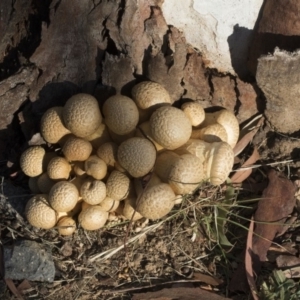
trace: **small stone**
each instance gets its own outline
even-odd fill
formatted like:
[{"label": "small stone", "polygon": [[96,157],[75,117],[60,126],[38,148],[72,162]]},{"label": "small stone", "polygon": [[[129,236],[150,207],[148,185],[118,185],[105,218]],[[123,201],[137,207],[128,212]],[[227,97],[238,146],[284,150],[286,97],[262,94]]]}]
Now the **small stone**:
[{"label": "small stone", "polygon": [[51,254],[50,254],[44,249],[37,242],[25,240],[17,240],[13,246],[4,246],[4,256],[5,274],[5,278],[9,278],[15,280],[21,280],[25,279],[33,281],[49,282],[53,282],[55,273],[55,269]]}]

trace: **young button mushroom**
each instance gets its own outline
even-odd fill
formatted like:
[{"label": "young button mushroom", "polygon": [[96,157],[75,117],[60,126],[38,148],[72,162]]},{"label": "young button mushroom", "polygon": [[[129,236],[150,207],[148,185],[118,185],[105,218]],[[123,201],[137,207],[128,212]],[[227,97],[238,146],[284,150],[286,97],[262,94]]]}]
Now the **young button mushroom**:
[{"label": "young button mushroom", "polygon": [[122,200],[126,198],[128,194],[130,186],[130,179],[124,174],[116,170],[112,171],[107,180],[106,184],[106,188],[107,196],[113,199],[118,201]]},{"label": "young button mushroom", "polygon": [[29,200],[26,205],[25,211],[25,215],[29,223],[33,226],[38,228],[47,229],[53,228],[55,226],[57,219],[56,213],[50,206],[48,202],[48,196],[44,194],[39,194],[29,199]]},{"label": "young button mushroom", "polygon": [[133,177],[142,177],[149,173],[153,167],[155,162],[156,156],[156,150],[153,144],[148,140],[144,138],[134,137],[124,142],[119,146],[117,155],[118,161],[123,168]]},{"label": "young button mushroom", "polygon": [[94,133],[84,138],[92,144],[93,148],[97,149],[98,148],[104,143],[111,141],[111,138],[106,125],[103,123],[100,124],[100,125]]},{"label": "young button mushroom", "polygon": [[239,134],[239,124],[237,119],[233,113],[226,109],[222,109],[222,110],[212,113],[206,113],[204,122],[201,125],[201,127],[205,127],[211,124],[217,123],[223,126],[225,129],[227,133],[227,143],[233,148],[236,144],[238,140]]},{"label": "young button mushroom", "polygon": [[189,139],[191,135],[192,130],[192,126],[188,118],[183,111],[177,108],[170,106],[163,106],[155,111],[152,115],[150,119],[150,126],[151,134],[155,141],[163,147],[169,150],[173,150],[181,146],[186,143]]},{"label": "young button mushroom", "polygon": [[118,207],[120,203],[120,201],[117,201],[109,197],[107,197],[98,205],[105,211],[110,212],[115,211]]},{"label": "young button mushroom", "polygon": [[139,83],[133,87],[132,91],[132,95],[133,99],[139,108],[143,109],[147,109],[158,104],[167,103],[167,104],[171,104],[171,99],[169,94],[167,90],[161,85],[155,82],[149,81],[145,81],[140,83]]},{"label": "young button mushroom", "polygon": [[92,134],[98,129],[102,121],[102,118],[99,106],[97,100],[93,96],[86,94],[82,93],[73,96],[67,100],[62,113],[64,123],[67,129],[68,129],[75,135],[79,137],[83,138]]},{"label": "young button mushroom", "polygon": [[120,95],[116,95],[107,99],[103,106],[103,113],[105,118],[105,122],[111,131],[119,135],[124,135],[129,133],[133,131],[138,123],[139,117],[139,113],[136,105],[133,100],[128,97]]},{"label": "young button mushroom", "polygon": [[85,208],[87,209],[82,210],[78,217],[78,220],[83,229],[88,230],[96,230],[102,228],[105,224],[108,218],[108,212],[104,211],[101,207],[96,205],[97,206],[92,206]]},{"label": "young button mushroom", "polygon": [[50,161],[47,168],[47,173],[50,179],[55,180],[61,180],[68,179],[70,175],[71,170],[71,166],[67,160],[65,158],[61,157],[55,157],[50,160]]},{"label": "young button mushroom", "polygon": [[58,227],[58,231],[60,235],[62,235],[66,236],[70,235],[74,233],[76,229],[76,224],[75,220],[71,217],[66,216],[66,217],[61,218],[58,222],[56,226]]},{"label": "young button mushroom", "polygon": [[52,208],[58,212],[68,212],[75,208],[79,198],[79,194],[78,190],[74,184],[70,182],[64,181],[60,181],[55,184],[51,189],[49,193],[49,202]]},{"label": "young button mushroom", "polygon": [[106,176],[107,172],[107,166],[105,162],[100,158],[96,155],[91,155],[85,162],[85,167],[86,174],[87,174],[91,176],[95,179],[100,180],[104,178]]},{"label": "young button mushroom", "polygon": [[102,202],[106,197],[106,185],[102,181],[90,179],[87,179],[81,186],[80,190],[80,194],[84,201],[89,204],[94,205],[96,205]]},{"label": "young button mushroom", "polygon": [[203,164],[201,159],[200,159],[194,155],[190,154],[184,154],[177,158],[177,159],[171,167],[169,174],[169,184],[176,194],[188,194],[194,191],[204,178]]},{"label": "young button mushroom", "polygon": [[116,143],[110,142],[109,142],[102,144],[97,150],[97,156],[103,160],[107,165],[110,169],[114,168],[115,164],[117,160],[117,156],[118,146]]},{"label": "young button mushroom", "polygon": [[64,125],[62,119],[62,117],[63,107],[52,107],[45,112],[41,120],[40,126],[40,130],[43,137],[48,143],[54,144],[58,143],[61,139],[63,137],[66,135],[71,133]]},{"label": "young button mushroom", "polygon": [[90,155],[92,151],[92,147],[91,143],[81,138],[80,138],[73,136],[69,136],[64,145],[62,149],[62,151],[65,157],[68,161],[83,161],[87,160]]},{"label": "young button mushroom", "polygon": [[159,184],[146,189],[141,196],[137,202],[136,206],[136,210],[144,217],[149,219],[154,220],[161,218],[169,213],[175,204],[175,200],[176,196],[173,190],[168,184],[164,183]]},{"label": "young button mushroom", "polygon": [[40,146],[32,146],[24,151],[21,156],[20,159],[20,166],[22,170],[27,176],[31,177],[35,177],[43,173],[43,162],[45,154],[45,149]]},{"label": "young button mushroom", "polygon": [[192,126],[198,126],[204,121],[205,117],[205,112],[203,108],[200,103],[199,103],[195,101],[191,102],[187,102],[182,105],[181,108],[190,121]]}]

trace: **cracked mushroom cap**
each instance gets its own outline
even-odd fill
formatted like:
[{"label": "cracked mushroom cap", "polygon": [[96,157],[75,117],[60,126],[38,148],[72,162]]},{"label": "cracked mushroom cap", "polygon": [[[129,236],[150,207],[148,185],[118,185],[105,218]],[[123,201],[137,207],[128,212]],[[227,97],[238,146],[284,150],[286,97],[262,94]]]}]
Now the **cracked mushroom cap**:
[{"label": "cracked mushroom cap", "polygon": [[104,182],[98,180],[88,179],[81,185],[80,192],[80,194],[84,201],[89,204],[92,205],[96,205],[101,203],[106,197],[106,186]]},{"label": "cracked mushroom cap", "polygon": [[135,128],[138,123],[139,119],[139,113],[136,105],[132,99],[128,97],[120,95],[116,95],[107,99],[103,106],[103,113],[105,118],[105,122],[109,129],[116,134],[123,135],[131,133]]},{"label": "cracked mushroom cap", "polygon": [[75,95],[68,99],[63,109],[62,115],[63,117],[63,121],[67,129],[71,131],[75,135],[82,138],[90,135],[94,133],[99,127],[102,121],[102,118],[99,106],[97,100],[92,96],[88,94],[82,93]]},{"label": "cracked mushroom cap", "polygon": [[155,111],[152,115],[150,119],[150,127],[152,136],[156,142],[166,149],[173,150],[181,146],[186,143],[189,139],[191,135],[192,130],[192,126],[188,118],[183,111],[177,108],[170,106],[163,106]]},{"label": "cracked mushroom cap", "polygon": [[204,178],[203,164],[201,159],[200,159],[194,155],[190,154],[183,154],[177,158],[172,165],[169,173],[168,180],[169,184],[176,194],[187,194],[192,192],[199,186],[201,182]]},{"label": "cracked mushroom cap", "polygon": [[68,161],[83,161],[87,160],[90,155],[92,151],[92,147],[91,143],[81,138],[73,136],[69,136],[64,144],[62,148],[62,151],[65,157]]},{"label": "cracked mushroom cap", "polygon": [[205,112],[203,108],[200,103],[194,101],[192,102],[188,102],[184,103],[181,107],[182,111],[183,111],[190,121],[192,126],[198,126],[204,121],[205,117]]},{"label": "cracked mushroom cap", "polygon": [[171,104],[171,100],[170,96],[168,92],[162,85],[155,82],[149,81],[146,81],[139,83],[133,87],[132,92],[132,96],[135,102],[139,108],[143,109],[147,109],[158,104],[166,103]]},{"label": "cracked mushroom cap", "polygon": [[112,171],[108,178],[106,182],[107,196],[113,199],[118,201],[122,200],[126,198],[128,194],[130,186],[130,179],[124,174],[119,171],[115,170],[113,171]]},{"label": "cracked mushroom cap", "polygon": [[106,176],[107,172],[107,166],[105,162],[100,158],[96,155],[92,155],[85,161],[85,165],[84,166],[86,173],[87,174],[98,180],[100,180],[104,178]]},{"label": "cracked mushroom cap", "polygon": [[100,206],[96,205],[97,206],[90,206],[83,210],[81,212],[78,217],[78,220],[81,226],[86,230],[96,230],[102,228],[105,224],[108,218],[108,212],[104,211]]},{"label": "cracked mushroom cap", "polygon": [[152,169],[155,163],[156,157],[156,149],[152,143],[148,139],[137,137],[133,137],[124,142],[119,146],[117,155],[119,164],[133,177],[137,177],[136,178],[144,176],[149,173]]},{"label": "cracked mushroom cap", "polygon": [[160,183],[145,190],[139,199],[138,203],[136,205],[136,210],[144,217],[153,220],[159,219],[166,215],[170,212],[174,205],[176,196],[169,184],[164,183]]},{"label": "cracked mushroom cap", "polygon": [[66,217],[61,218],[58,222],[56,226],[58,227],[58,231],[60,235],[62,235],[66,236],[70,235],[74,233],[76,229],[76,224],[75,220],[71,217],[66,216]]},{"label": "cracked mushroom cap", "polygon": [[61,157],[53,157],[48,164],[47,171],[47,173],[50,179],[55,180],[59,180],[68,179],[70,175],[71,170],[71,166],[70,164],[65,158]]},{"label": "cracked mushroom cap", "polygon": [[68,212],[72,210],[76,205],[79,199],[79,194],[78,190],[74,184],[70,182],[66,181],[60,181],[55,184],[51,189],[49,193],[49,202],[51,206],[55,211],[60,212]]},{"label": "cracked mushroom cap", "polygon": [[25,212],[26,217],[29,223],[33,226],[38,228],[49,229],[54,227],[56,223],[57,219],[56,211],[52,209],[49,204],[48,200],[48,196],[45,194],[38,194],[29,199],[29,200],[26,205]]},{"label": "cracked mushroom cap", "polygon": [[52,107],[46,111],[41,119],[40,127],[40,131],[44,139],[49,143],[54,144],[58,143],[61,139],[63,137],[66,135],[72,133],[64,126],[62,118],[63,107]]},{"label": "cracked mushroom cap", "polygon": [[40,146],[32,146],[24,151],[21,156],[20,159],[20,166],[22,170],[27,176],[31,177],[35,177],[43,173],[43,163],[46,151]]}]

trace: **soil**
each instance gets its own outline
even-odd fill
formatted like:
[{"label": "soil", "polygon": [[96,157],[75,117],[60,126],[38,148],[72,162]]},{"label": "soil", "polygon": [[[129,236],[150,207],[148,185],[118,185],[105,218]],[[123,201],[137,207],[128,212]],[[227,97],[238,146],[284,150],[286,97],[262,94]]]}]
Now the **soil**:
[{"label": "soil", "polygon": [[[234,169],[239,168],[251,155],[253,148],[257,146],[260,156],[259,165],[243,183],[242,188],[233,188],[229,183],[216,188],[209,185],[200,186],[193,195],[187,196],[164,219],[156,221],[143,220],[132,223],[112,215],[110,221],[105,228],[91,232],[78,228],[71,237],[60,237],[56,229],[40,230],[29,225],[24,217],[24,208],[31,195],[28,185],[28,178],[21,172],[18,161],[21,153],[29,145],[39,143],[39,120],[48,107],[64,104],[69,97],[79,92],[86,92],[94,95],[101,105],[111,95],[118,93],[129,96],[132,85],[146,78],[161,83],[170,93],[175,107],[190,99],[198,101],[206,108],[214,106],[224,106],[236,114],[242,127],[258,115],[263,114],[275,103],[263,93],[264,83],[260,86],[251,72],[246,78],[241,79],[229,74],[223,74],[205,67],[205,60],[198,51],[185,43],[184,37],[179,30],[166,24],[159,8],[161,0],[141,1],[135,6],[126,6],[126,1],[72,1],[72,9],[68,5],[68,1],[17,1],[5,0],[0,5],[4,16],[12,16],[1,21],[5,26],[0,27],[0,172],[2,180],[0,198],[0,225],[2,246],[13,246],[16,240],[23,239],[36,241],[52,254],[56,272],[54,281],[50,283],[31,281],[22,292],[25,299],[132,299],[133,295],[143,291],[155,291],[180,285],[202,287],[233,299],[248,299],[249,294],[229,293],[229,282],[243,257],[250,219],[256,208],[255,199],[259,199],[268,183],[267,170],[272,167],[281,171],[293,180],[298,178],[300,139],[299,127],[282,134],[267,118],[252,141],[237,158]],[[294,255],[298,255],[298,211],[294,210],[295,221],[283,236],[276,238],[276,243],[291,250]],[[15,299],[8,287],[0,280],[0,299]],[[229,205],[230,213],[223,215],[224,223],[215,220],[216,212]],[[263,276],[275,268],[274,260],[270,258],[263,266]],[[221,227],[226,235],[229,245],[221,245],[218,238]],[[295,50],[291,41],[288,51]],[[201,277],[201,273],[208,275],[209,279]],[[294,106],[288,105],[288,109],[295,110]],[[289,111],[285,111],[285,118],[289,116]],[[286,119],[281,119],[280,123],[285,124]],[[17,287],[22,281],[15,281]],[[289,91],[287,82],[284,88]],[[230,190],[233,195],[228,198]]]}]

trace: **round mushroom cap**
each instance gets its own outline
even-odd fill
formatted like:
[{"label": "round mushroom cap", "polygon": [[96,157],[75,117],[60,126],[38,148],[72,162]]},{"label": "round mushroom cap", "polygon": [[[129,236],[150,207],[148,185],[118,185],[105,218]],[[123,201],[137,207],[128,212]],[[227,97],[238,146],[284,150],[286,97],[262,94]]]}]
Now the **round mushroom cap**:
[{"label": "round mushroom cap", "polygon": [[163,182],[168,183],[170,171],[172,167],[173,164],[178,160],[179,156],[179,155],[172,151],[164,151],[160,153],[159,153],[156,160],[154,168],[154,171],[157,175]]},{"label": "round mushroom cap", "polygon": [[76,229],[76,224],[75,220],[71,217],[70,217],[67,216],[60,219],[57,224],[59,234],[62,235],[66,236],[70,235],[74,233]]},{"label": "round mushroom cap", "polygon": [[40,131],[43,137],[48,143],[55,144],[59,142],[63,136],[64,136],[71,133],[64,125],[62,119],[62,117],[63,107],[52,107],[46,111],[41,119],[40,127]]},{"label": "round mushroom cap", "polygon": [[150,127],[152,136],[156,142],[165,148],[169,150],[173,150],[181,146],[186,143],[189,139],[191,135],[192,130],[192,126],[189,120],[183,111],[177,108],[170,106],[165,106],[156,110],[152,115],[150,119]]},{"label": "round mushroom cap", "polygon": [[56,182],[50,178],[46,172],[45,172],[38,177],[37,181],[37,185],[42,194],[48,194],[52,187]]},{"label": "round mushroom cap", "polygon": [[92,206],[85,208],[87,209],[82,210],[78,217],[78,220],[83,229],[88,230],[96,230],[102,228],[105,224],[108,218],[108,212],[104,211],[101,207],[96,205],[97,206]]},{"label": "round mushroom cap", "polygon": [[100,180],[104,178],[106,176],[107,172],[107,166],[105,162],[100,158],[96,155],[91,155],[85,162],[85,170],[87,174],[98,180]]},{"label": "round mushroom cap", "polygon": [[49,193],[49,202],[52,208],[58,212],[68,212],[72,210],[76,205],[78,201],[79,197],[79,193],[78,190],[74,184],[70,182],[64,181],[60,181],[55,184],[51,189]]},{"label": "round mushroom cap", "polygon": [[211,124],[217,123],[223,126],[225,129],[227,133],[227,143],[233,148],[236,144],[238,140],[239,136],[239,124],[237,119],[235,115],[230,111],[226,109],[222,109],[222,110],[212,113],[206,113],[204,122],[201,124],[201,128]]},{"label": "round mushroom cap", "polygon": [[71,166],[67,160],[65,158],[61,157],[55,157],[50,160],[50,161],[47,168],[47,173],[50,179],[55,180],[59,180],[68,179],[70,175],[71,170]]},{"label": "round mushroom cap", "polygon": [[98,205],[105,211],[110,212],[115,211],[118,207],[120,203],[120,201],[117,201],[109,197],[107,197]]},{"label": "round mushroom cap", "polygon": [[169,184],[176,194],[187,194],[193,192],[200,184],[204,177],[203,167],[202,160],[194,155],[190,154],[184,154],[179,156],[170,169],[169,176]]},{"label": "round mushroom cap", "polygon": [[80,194],[84,201],[89,204],[94,205],[96,205],[102,202],[106,197],[106,186],[104,182],[98,180],[88,179],[81,186],[80,190]]},{"label": "round mushroom cap", "polygon": [[57,219],[56,213],[50,206],[48,202],[48,196],[44,194],[38,194],[29,199],[29,200],[26,205],[25,212],[26,217],[29,223],[33,226],[38,228],[49,229],[54,227],[56,223]]},{"label": "round mushroom cap", "polygon": [[92,147],[91,143],[81,138],[80,138],[73,136],[69,136],[64,145],[62,149],[62,151],[65,157],[68,161],[83,161],[87,160],[90,155],[92,151]]},{"label": "round mushroom cap", "polygon": [[145,81],[140,83],[139,83],[133,87],[132,91],[132,95],[133,99],[139,108],[144,109],[146,109],[155,105],[163,103],[167,103],[171,104],[171,100],[170,96],[168,92],[162,85],[155,82],[149,81]]},{"label": "round mushroom cap", "polygon": [[138,137],[133,137],[124,142],[119,146],[117,155],[118,161],[123,168],[132,176],[137,178],[142,177],[149,173],[152,169],[155,163],[156,157],[156,150],[152,142],[147,139]]},{"label": "round mushroom cap", "polygon": [[20,159],[20,166],[22,170],[27,176],[31,177],[35,177],[43,173],[43,162],[45,154],[45,149],[40,146],[32,146],[24,151],[21,156]]},{"label": "round mushroom cap", "polygon": [[192,131],[191,138],[194,139],[201,139],[209,143],[218,142],[222,141],[227,142],[228,137],[227,133],[225,129],[221,124],[215,123],[216,124],[211,124],[203,128],[199,129],[195,129]]},{"label": "round mushroom cap", "polygon": [[139,113],[136,105],[132,99],[128,97],[120,95],[116,95],[107,99],[103,106],[103,113],[105,118],[105,122],[111,131],[119,135],[124,135],[129,133],[133,131],[138,123],[139,119]]},{"label": "round mushroom cap", "polygon": [[106,182],[106,187],[107,197],[109,197],[115,200],[119,201],[126,198],[128,194],[130,186],[130,179],[124,174],[119,171],[115,170],[113,171],[112,171],[108,178]]},{"label": "round mushroom cap", "polygon": [[100,125],[102,121],[102,118],[99,106],[97,100],[92,96],[88,94],[81,93],[73,96],[67,100],[62,113],[64,123],[67,129],[68,129],[75,135],[79,137],[85,137],[90,135],[94,133]]},{"label": "round mushroom cap", "polygon": [[145,190],[139,199],[138,203],[136,205],[136,209],[143,217],[154,220],[161,218],[169,213],[175,204],[175,200],[176,196],[173,190],[168,184],[164,183],[159,184],[151,187]]},{"label": "round mushroom cap", "polygon": [[117,156],[118,146],[116,143],[110,142],[109,142],[102,144],[97,150],[97,156],[103,160],[109,167],[114,167],[117,160]]},{"label": "round mushroom cap", "polygon": [[182,105],[181,108],[190,121],[192,126],[198,126],[204,121],[205,117],[205,112],[203,108],[200,103],[193,101],[191,102],[187,102]]},{"label": "round mushroom cap", "polygon": [[100,124],[100,125],[94,133],[84,138],[90,142],[95,149],[99,148],[102,144],[107,142],[111,141],[111,139],[107,126],[103,123]]}]

